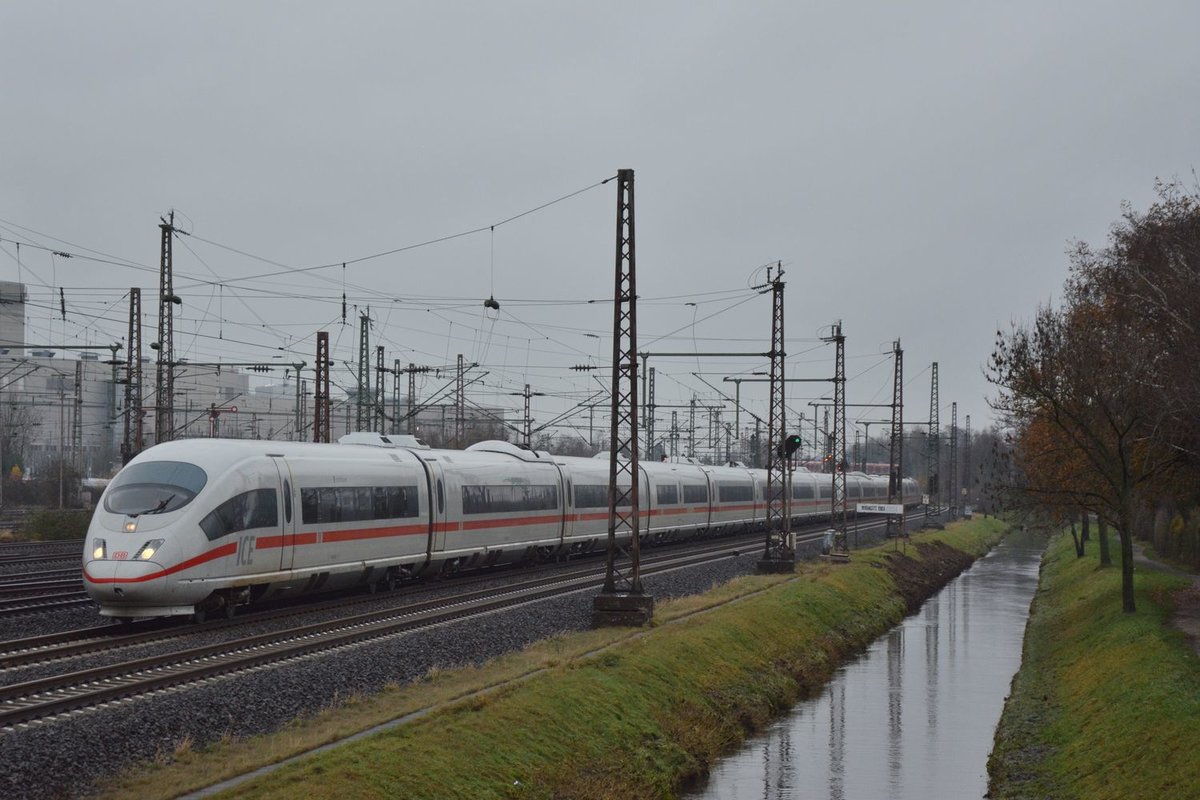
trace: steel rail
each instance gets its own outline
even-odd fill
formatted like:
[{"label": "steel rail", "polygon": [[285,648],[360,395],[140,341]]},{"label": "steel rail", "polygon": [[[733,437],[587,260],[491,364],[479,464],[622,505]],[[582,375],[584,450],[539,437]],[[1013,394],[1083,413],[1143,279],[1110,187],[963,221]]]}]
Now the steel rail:
[{"label": "steel rail", "polygon": [[0,600],[0,617],[43,611],[56,608],[94,603],[83,591],[50,595],[41,595],[12,598]]},{"label": "steel rail", "polygon": [[[63,660],[83,655],[186,636],[199,631],[209,632],[256,623],[307,615],[381,600],[380,595],[344,594],[325,601],[293,600],[280,607],[255,608],[232,619],[216,618],[198,626],[177,618],[153,620],[120,626],[108,624],[0,642],[0,671],[20,666]],[[466,584],[496,581],[517,574],[505,568],[504,572],[491,571],[457,576],[452,580]],[[761,537],[758,532],[711,540],[709,544],[722,547],[732,544],[756,543]],[[537,568],[524,567],[523,574],[529,576],[531,569],[540,574],[563,575],[562,570],[572,565],[557,563]],[[400,587],[393,597],[428,591],[432,584],[422,582]],[[823,531],[827,526],[823,523],[810,523],[798,531]],[[860,522],[859,530],[868,530],[883,523]],[[689,545],[696,553],[697,542],[691,541],[668,546]],[[601,557],[602,553],[589,555]]]},{"label": "steel rail", "polygon": [[[104,625],[14,640],[0,644],[0,671],[24,665],[67,659],[83,655],[186,636],[198,632],[207,632],[290,617],[305,616],[328,610],[378,601],[388,595],[360,595],[341,597],[317,603],[295,604],[230,619],[215,619],[201,625],[161,620],[138,624],[138,628],[153,626],[151,630],[128,631],[124,626]],[[554,579],[587,575],[591,569],[559,564],[537,571],[542,577],[531,577],[529,570],[520,573],[508,572],[503,576],[495,572],[454,579],[468,586],[474,583],[493,582],[503,577],[522,578],[515,585]],[[756,541],[757,533],[711,541],[708,546],[721,548]],[[430,584],[414,584],[390,595],[395,598],[431,589]],[[659,559],[671,554],[659,554]],[[701,552],[692,547],[690,552]]]},{"label": "steel rail", "polygon": [[[370,612],[338,620],[305,625],[283,631],[254,635],[231,641],[25,682],[0,688],[0,729],[119,699],[136,696],[222,674],[244,671],[261,665],[432,626],[598,586],[604,577],[599,565],[583,576],[527,581],[515,587],[475,591],[454,598],[434,600],[386,610]],[[728,542],[725,550],[709,553],[679,553],[647,569],[648,573],[663,572],[741,554],[742,547]]]}]

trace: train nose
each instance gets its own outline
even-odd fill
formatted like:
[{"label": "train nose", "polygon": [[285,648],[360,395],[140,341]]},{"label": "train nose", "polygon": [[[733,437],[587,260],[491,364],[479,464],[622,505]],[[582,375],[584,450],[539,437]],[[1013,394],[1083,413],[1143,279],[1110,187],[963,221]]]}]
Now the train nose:
[{"label": "train nose", "polygon": [[162,565],[152,561],[101,560],[88,562],[84,571],[85,583],[89,596],[102,603],[123,602],[144,602],[161,598],[165,581],[165,575]]}]

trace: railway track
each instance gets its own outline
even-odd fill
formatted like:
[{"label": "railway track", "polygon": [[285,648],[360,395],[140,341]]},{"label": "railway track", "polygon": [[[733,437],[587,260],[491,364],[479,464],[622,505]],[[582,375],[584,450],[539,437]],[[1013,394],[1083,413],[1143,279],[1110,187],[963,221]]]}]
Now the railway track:
[{"label": "railway track", "polygon": [[57,540],[45,542],[16,542],[0,543],[0,566],[20,564],[50,563],[56,561],[81,560],[83,544],[83,539],[77,540]]},{"label": "railway track", "polygon": [[61,540],[4,542],[0,543],[0,557],[41,550],[54,549],[64,549],[73,551],[81,551],[84,539],[62,539]]},{"label": "railway track", "polygon": [[0,574],[0,588],[15,583],[30,581],[64,579],[73,577],[77,579],[81,577],[81,569],[77,567],[16,573]]},{"label": "railway track", "polygon": [[54,594],[41,594],[30,596],[13,597],[0,599],[0,617],[39,612],[56,609],[93,604],[91,599],[83,590],[61,592]]},{"label": "railway track", "polygon": [[14,573],[0,575],[0,617],[84,604],[90,601],[83,589],[81,573],[78,567],[73,568]]},{"label": "railway track", "polygon": [[50,594],[75,588],[82,590],[82,580],[78,578],[62,578],[58,579],[50,579],[23,581],[0,582],[0,597],[14,597],[43,594]]},{"label": "railway track", "polygon": [[[200,625],[193,624],[185,618],[160,619],[126,625],[107,624],[0,643],[0,672],[17,667],[73,658],[78,656],[182,637],[198,632],[209,632],[295,617],[302,617],[337,609],[349,609],[369,603],[377,603],[384,595],[353,594],[337,596],[323,601],[291,601],[279,607],[255,610],[230,619],[216,618]],[[556,565],[499,573],[493,572],[455,577],[452,582],[455,588],[494,582],[506,576],[531,581],[555,579],[561,576],[590,574],[595,566],[581,567],[576,564]],[[761,543],[762,535],[754,534],[719,540],[722,547],[739,547],[743,550]],[[431,589],[426,582],[402,587],[390,595],[398,600]],[[643,560],[649,564],[651,555]]]},{"label": "railway track", "polygon": [[[380,600],[379,595],[357,594],[337,594],[330,599],[314,601],[310,599],[284,601],[283,605],[252,608],[232,619],[215,618],[199,626],[179,619],[158,619],[123,625],[106,624],[42,635],[0,643],[0,671],[22,666],[66,659],[127,646],[186,636],[197,631],[217,631],[249,624],[310,615],[340,608],[349,609]],[[516,575],[506,571],[462,575],[453,578],[453,583],[459,587],[493,582],[505,575]],[[762,533],[750,533],[718,540],[713,543],[750,549],[762,543]],[[521,576],[554,575],[581,562],[566,565],[560,564],[522,568]],[[428,590],[431,584],[423,582],[400,587],[393,595],[400,598]],[[812,541],[812,534],[823,532],[827,525],[818,523],[798,528],[797,535],[804,541]],[[85,595],[73,602],[72,595],[53,600],[65,606],[90,602]],[[880,523],[860,523],[859,530],[868,530]],[[27,610],[42,610],[51,605],[35,606],[31,600]],[[4,614],[4,601],[0,601],[0,615]],[[918,515],[910,515],[909,521],[916,519]],[[653,558],[653,551],[643,558]],[[21,600],[12,600],[17,606]]]},{"label": "railway track", "polygon": [[[282,629],[27,681],[0,687],[0,731],[42,722],[68,712],[182,686],[217,676],[237,673],[367,641],[405,633],[515,606],[598,587],[604,579],[604,567],[596,564],[523,578],[507,586],[465,591],[446,597],[375,609],[322,622],[306,623]],[[9,642],[0,653],[0,671],[26,664],[63,660],[87,653],[120,648],[237,625],[244,619],[216,621],[200,627],[166,622],[149,623],[155,628],[128,633],[113,625]],[[718,540],[681,551],[655,553],[642,559],[642,575],[650,575],[740,555],[760,546],[761,534]],[[335,602],[267,613],[283,616],[312,613],[317,606],[326,607],[339,603]],[[810,543],[822,537],[823,525],[817,531],[797,534],[797,543]],[[244,620],[258,622],[268,618],[260,613]],[[884,523],[880,521],[858,526],[862,531]]]},{"label": "railway track", "polygon": [[[8,729],[82,708],[199,681],[213,676],[234,673],[311,654],[485,614],[505,608],[597,587],[603,582],[604,569],[597,565],[568,574],[525,581],[500,589],[491,588],[439,599],[358,614],[332,621],[309,624],[106,666],[0,687],[0,729]],[[725,541],[722,547],[663,556],[643,565],[644,576],[740,554],[744,548]]]}]

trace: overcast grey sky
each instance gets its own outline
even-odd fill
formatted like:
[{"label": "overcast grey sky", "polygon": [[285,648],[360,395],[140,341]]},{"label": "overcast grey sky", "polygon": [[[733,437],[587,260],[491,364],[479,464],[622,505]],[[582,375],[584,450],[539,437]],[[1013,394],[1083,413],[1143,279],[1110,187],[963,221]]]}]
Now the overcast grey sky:
[{"label": "overcast grey sky", "polygon": [[[890,400],[889,342],[899,336],[906,354],[906,418],[928,415],[930,361],[939,361],[944,425],[953,400],[978,429],[988,418],[982,372],[996,329],[1059,294],[1072,239],[1101,243],[1125,200],[1145,208],[1157,177],[1193,180],[1199,119],[1200,5],[1194,2],[610,3],[163,3],[23,2],[0,8],[1,53],[0,277],[17,279],[15,239],[83,255],[86,247],[143,265],[143,270],[22,248],[20,276],[31,288],[30,338],[65,344],[123,339],[129,286],[142,286],[148,325],[155,325],[159,215],[176,208],[178,225],[206,239],[294,268],[345,261],[494,223],[614,175],[620,166],[636,169],[639,323],[643,350],[766,350],[769,344],[770,298],[747,291],[769,261],[786,265],[789,376],[829,375],[833,353],[812,340],[839,317],[848,339],[849,401]],[[369,306],[388,361],[447,364],[460,352],[490,372],[475,399],[519,409],[523,383],[543,392],[533,415],[544,421],[599,387],[594,378],[566,367],[609,358],[612,318],[612,290],[616,191],[611,183],[484,233],[335,269],[244,280],[280,269],[193,238],[176,245],[176,285],[185,302],[176,329],[176,354],[195,360],[266,360],[283,347],[312,364],[316,330],[329,329],[339,361],[356,358],[356,312]],[[714,397],[700,379],[765,369],[765,360],[665,359],[657,363],[659,404]],[[763,413],[766,387],[746,385],[743,400]],[[480,302],[494,292],[502,311],[486,313]],[[59,286],[68,301],[65,323],[56,312]],[[341,292],[349,295],[349,325],[341,322]]]}]

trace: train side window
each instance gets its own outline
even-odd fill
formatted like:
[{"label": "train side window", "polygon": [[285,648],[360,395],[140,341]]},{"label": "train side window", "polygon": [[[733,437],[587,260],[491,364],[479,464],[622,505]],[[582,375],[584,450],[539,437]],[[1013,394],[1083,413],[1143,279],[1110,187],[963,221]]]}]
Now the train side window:
[{"label": "train side window", "polygon": [[754,488],[751,484],[733,483],[718,483],[718,498],[721,503],[752,501],[754,496]]},{"label": "train side window", "polygon": [[677,485],[671,484],[661,484],[657,486],[657,501],[659,505],[676,504],[679,502],[678,489]]},{"label": "train side window", "polygon": [[814,487],[809,484],[793,484],[792,491],[792,499],[814,499]]},{"label": "train side window", "polygon": [[438,479],[436,483],[436,488],[438,507],[439,513],[444,513],[445,507],[444,487],[442,480]]},{"label": "train side window", "polygon": [[685,484],[683,488],[684,503],[695,504],[708,504],[708,489],[706,485],[689,485]]},{"label": "train side window", "polygon": [[355,490],[355,508],[357,520],[370,520],[375,518],[374,513],[374,501],[373,497],[374,493],[370,487],[357,487]]},{"label": "train side window", "polygon": [[319,513],[320,511],[320,490],[315,488],[300,488],[301,499],[302,523],[306,525],[315,524],[320,521]]},{"label": "train side window", "polygon": [[286,523],[291,523],[292,519],[292,496],[290,483],[286,478],[284,481],[284,515]]},{"label": "train side window", "polygon": [[[588,508],[607,508],[609,503],[607,485],[579,485],[575,487],[574,504],[577,509]],[[618,491],[618,507],[630,507],[629,487],[620,487]]]},{"label": "train side window", "polygon": [[504,485],[467,485],[462,487],[463,514],[499,513],[510,513],[522,511],[552,510],[558,508],[558,485]]},{"label": "train side window", "polygon": [[333,488],[322,488],[319,490],[320,504],[320,509],[318,521],[323,522],[337,522],[342,521],[341,508],[338,502],[337,489]]},{"label": "train side window", "polygon": [[210,541],[244,530],[278,526],[278,501],[276,489],[259,489],[240,494],[222,503],[200,522],[200,526]]},{"label": "train side window", "polygon": [[336,499],[336,505],[332,512],[338,517],[339,521],[347,522],[356,520],[356,493],[354,488],[346,487],[336,487],[334,491]]}]

